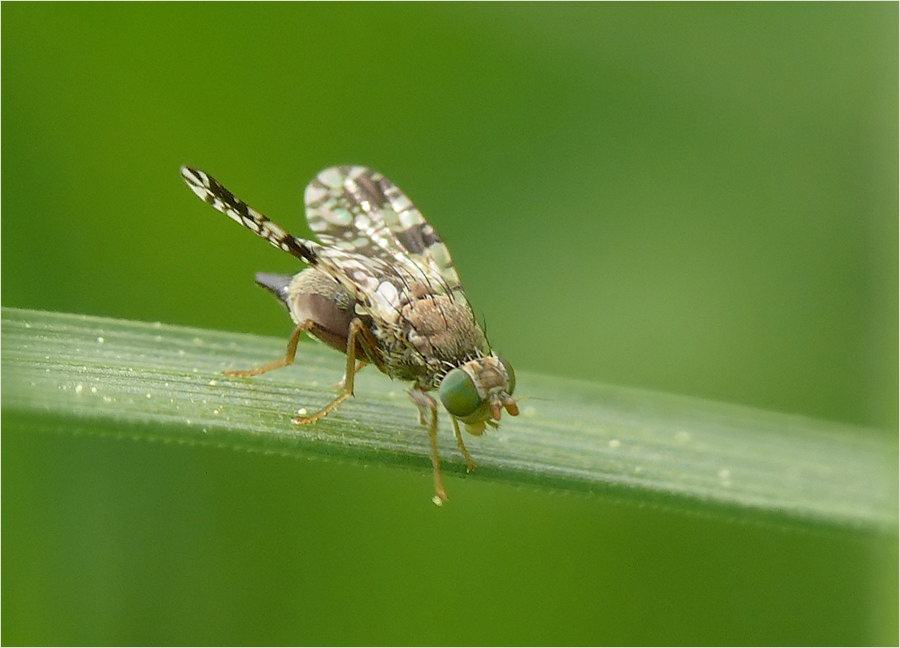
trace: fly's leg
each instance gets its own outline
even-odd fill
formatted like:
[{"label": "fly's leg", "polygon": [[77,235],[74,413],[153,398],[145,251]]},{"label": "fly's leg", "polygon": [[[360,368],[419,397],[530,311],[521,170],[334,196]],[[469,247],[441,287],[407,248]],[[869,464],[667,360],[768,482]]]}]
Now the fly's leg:
[{"label": "fly's leg", "polygon": [[[342,393],[324,407],[311,415],[292,418],[292,422],[296,424],[307,424],[317,421],[326,416],[340,406],[344,401],[353,396],[355,373],[357,369],[356,355],[357,345],[357,336],[364,335],[365,327],[362,320],[357,318],[350,323],[347,345],[347,358],[346,371]],[[360,361],[363,366],[365,361]]]},{"label": "fly's leg", "polygon": [[[332,388],[338,390],[344,390],[346,385],[347,374],[346,371],[344,375],[339,382],[332,385]],[[354,375],[360,372],[361,369],[365,367],[368,363],[364,360],[359,360],[354,370]]]},{"label": "fly's leg", "polygon": [[408,393],[418,409],[420,423],[428,427],[431,446],[431,451],[430,455],[433,467],[435,491],[434,503],[439,506],[448,499],[444,488],[440,465],[437,437],[437,422],[438,412],[436,402],[431,396],[414,386]]},{"label": "fly's leg", "polygon": [[475,470],[476,464],[474,460],[466,448],[463,439],[457,420],[453,417],[451,417],[458,446],[467,464],[467,472],[471,472]]},{"label": "fly's leg", "polygon": [[285,357],[281,359],[271,362],[258,368],[246,370],[232,370],[224,372],[227,376],[247,377],[259,375],[273,370],[291,365],[294,361],[300,337],[303,332],[312,330],[315,324],[312,320],[305,320],[298,325],[293,332],[289,340]]}]

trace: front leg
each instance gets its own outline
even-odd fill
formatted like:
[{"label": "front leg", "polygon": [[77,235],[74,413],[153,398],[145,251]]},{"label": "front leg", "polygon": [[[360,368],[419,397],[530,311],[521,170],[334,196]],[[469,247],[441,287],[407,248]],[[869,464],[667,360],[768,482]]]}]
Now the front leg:
[{"label": "front leg", "polygon": [[467,466],[467,472],[471,472],[476,469],[476,464],[466,447],[457,421],[455,417],[451,417],[452,422],[454,427],[454,431],[458,446],[465,459]]},{"label": "front leg", "polygon": [[444,488],[440,464],[437,439],[437,423],[438,411],[435,399],[416,386],[409,391],[410,397],[418,408],[420,423],[427,426],[431,444],[431,459],[433,466],[435,492],[434,503],[439,506],[448,499]]}]

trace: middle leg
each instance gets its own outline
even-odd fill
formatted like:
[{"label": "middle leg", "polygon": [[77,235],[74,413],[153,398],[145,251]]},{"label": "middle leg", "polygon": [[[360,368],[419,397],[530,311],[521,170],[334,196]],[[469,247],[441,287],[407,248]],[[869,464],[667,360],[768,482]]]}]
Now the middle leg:
[{"label": "middle leg", "polygon": [[[364,326],[363,321],[357,318],[350,323],[347,345],[347,360],[345,377],[343,381],[343,391],[332,401],[318,411],[308,416],[293,417],[292,422],[296,424],[307,424],[317,421],[332,412],[346,400],[354,395],[354,381],[357,364],[356,360],[357,338],[363,334]],[[365,361],[361,361],[359,368],[365,365]]]}]

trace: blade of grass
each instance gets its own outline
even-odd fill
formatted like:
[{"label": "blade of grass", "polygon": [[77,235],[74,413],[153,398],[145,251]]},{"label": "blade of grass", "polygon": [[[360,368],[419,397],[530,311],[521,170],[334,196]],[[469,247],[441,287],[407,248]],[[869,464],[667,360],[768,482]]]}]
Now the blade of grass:
[{"label": "blade of grass", "polygon": [[[517,374],[521,416],[505,418],[502,427],[468,443],[479,465],[473,477],[562,489],[593,492],[696,512],[727,515],[742,520],[772,520],[803,525],[897,532],[897,440],[882,432],[689,398],[522,373]],[[95,433],[405,465],[429,472],[427,436],[416,422],[415,410],[404,392],[406,387],[368,369],[357,376],[356,397],[318,424],[297,427],[288,420],[303,406],[312,411],[332,399],[344,365],[342,357],[319,344],[300,344],[295,366],[250,379],[225,377],[222,370],[256,366],[283,354],[286,340],[146,323],[4,308],[2,312],[2,421],[19,429]],[[444,471],[463,473],[466,467],[454,444],[448,419],[441,421]]]}]

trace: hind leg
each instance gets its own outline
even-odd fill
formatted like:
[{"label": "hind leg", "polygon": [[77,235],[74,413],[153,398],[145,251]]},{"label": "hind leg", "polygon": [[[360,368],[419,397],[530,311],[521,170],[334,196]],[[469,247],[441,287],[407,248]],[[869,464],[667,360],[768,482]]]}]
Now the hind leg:
[{"label": "hind leg", "polygon": [[273,361],[257,368],[246,370],[230,370],[223,373],[229,376],[248,377],[262,374],[273,370],[291,365],[294,361],[298,344],[301,334],[305,331],[310,331],[315,325],[312,320],[306,320],[297,325],[289,340],[285,357],[281,359]]}]

